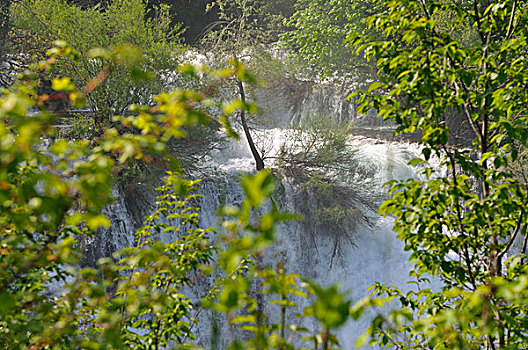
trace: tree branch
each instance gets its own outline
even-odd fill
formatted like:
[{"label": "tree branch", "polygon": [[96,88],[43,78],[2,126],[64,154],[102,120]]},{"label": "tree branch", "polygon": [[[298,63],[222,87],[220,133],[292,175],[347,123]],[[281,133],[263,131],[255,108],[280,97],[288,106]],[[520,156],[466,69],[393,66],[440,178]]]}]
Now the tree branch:
[{"label": "tree branch", "polygon": [[515,0],[513,3],[512,8],[511,15],[510,13],[510,18],[506,35],[506,40],[508,40],[513,33],[513,23],[515,16],[516,8],[517,4],[517,0]]}]

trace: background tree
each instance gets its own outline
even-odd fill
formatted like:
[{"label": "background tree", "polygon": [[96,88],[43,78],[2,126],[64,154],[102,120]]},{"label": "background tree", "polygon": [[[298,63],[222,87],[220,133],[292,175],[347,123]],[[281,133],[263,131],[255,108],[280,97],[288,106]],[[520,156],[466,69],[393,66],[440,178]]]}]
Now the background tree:
[{"label": "background tree", "polygon": [[[235,67],[242,61],[247,62],[249,56],[256,54],[262,48],[261,45],[271,40],[270,32],[264,28],[260,20],[259,13],[261,15],[262,3],[245,0],[226,1],[221,0],[210,4],[207,11],[215,10],[218,14],[219,19],[208,27],[202,39],[202,44],[208,52],[213,52],[216,57],[225,59],[226,58],[232,59]],[[241,110],[239,117],[240,123],[242,127],[251,152],[255,161],[256,169],[260,170],[264,169],[264,163],[261,152],[257,149],[250,130],[247,118],[250,105],[248,104],[246,90],[241,80],[237,79],[235,82],[241,104],[246,107]]]},{"label": "background tree", "polygon": [[[108,63],[102,54],[95,59],[87,58],[86,54],[93,47],[108,48],[121,46],[124,55],[132,49],[124,43],[135,45],[133,50],[142,50],[146,54],[140,65],[144,71],[153,72],[151,76],[139,80],[132,75],[141,74],[139,70],[132,72],[118,62],[109,68],[113,73],[99,88],[86,96],[95,119],[91,127],[93,133],[101,132],[102,125],[109,125],[112,115],[127,113],[128,106],[133,103],[150,104],[152,96],[171,86],[177,78],[173,73],[183,50],[179,40],[181,26],[172,25],[166,7],[159,7],[156,19],[146,19],[146,8],[141,0],[114,0],[104,9],[100,6],[86,8],[70,5],[64,0],[40,1],[30,1],[20,0],[13,9],[13,23],[18,30],[27,32],[41,41],[38,50],[42,55],[51,42],[60,38],[69,42],[75,50],[81,53],[82,61],[75,63],[68,59],[61,59],[55,67],[54,74],[68,76],[77,87],[83,86]],[[22,46],[19,53],[26,52]],[[88,123],[92,118],[84,118]],[[142,57],[140,54],[133,57]]]},{"label": "background tree", "polygon": [[182,24],[186,29],[182,36],[187,44],[191,45],[195,45],[199,44],[199,39],[208,25],[218,20],[218,17],[216,11],[206,11],[207,6],[213,1],[211,0],[195,0],[191,1],[187,0],[150,0],[147,5],[149,17],[156,17],[156,12],[155,8],[164,5],[168,6],[173,24]]},{"label": "background tree", "polygon": [[[281,145],[277,162],[280,176],[292,180],[296,187],[293,200],[303,209],[298,211],[304,216],[304,232],[312,236],[314,243],[317,236],[326,232],[331,233],[333,241],[330,266],[336,261],[344,263],[343,246],[355,243],[355,232],[362,226],[371,227],[375,209],[375,204],[379,199],[378,194],[371,190],[374,170],[361,162],[361,156],[356,148],[350,144],[351,125],[347,122],[337,122],[326,116],[314,115],[303,120],[303,125],[298,125],[287,131],[287,141]],[[303,205],[308,202],[312,204],[309,206]]]},{"label": "background tree", "polygon": [[295,3],[295,13],[290,17],[286,18],[285,23],[289,29],[280,36],[292,54],[298,58],[300,63],[310,68],[315,75],[330,76],[337,76],[337,81],[342,81],[345,76],[351,77],[356,82],[366,76],[372,78],[373,74],[372,67],[359,55],[350,54],[354,49],[354,44],[347,39],[355,31],[365,32],[369,29],[364,25],[365,19],[379,11],[379,1],[357,1],[337,0],[322,1],[316,0],[300,0]]},{"label": "background tree", "polygon": [[[145,2],[146,12],[146,18],[154,19],[158,17],[158,8],[166,6],[169,10],[169,15],[171,20],[171,24],[175,26],[183,26],[186,30],[182,33],[182,37],[188,45],[198,45],[200,35],[203,34],[204,28],[218,19],[215,11],[206,12],[206,8],[213,0],[150,0]],[[85,9],[89,9],[96,6],[103,10],[107,8],[112,2],[112,0],[66,0],[70,4],[75,5]]]},{"label": "background tree", "polygon": [[11,0],[3,1],[0,5],[0,35],[1,39],[0,44],[0,62],[3,62],[4,57],[6,53],[6,49],[7,41],[10,25],[10,12]]},{"label": "background tree", "polygon": [[0,3],[0,86],[6,87],[12,83],[14,74],[13,69],[16,63],[8,58],[11,50],[10,40],[11,32],[11,0],[7,0]]}]

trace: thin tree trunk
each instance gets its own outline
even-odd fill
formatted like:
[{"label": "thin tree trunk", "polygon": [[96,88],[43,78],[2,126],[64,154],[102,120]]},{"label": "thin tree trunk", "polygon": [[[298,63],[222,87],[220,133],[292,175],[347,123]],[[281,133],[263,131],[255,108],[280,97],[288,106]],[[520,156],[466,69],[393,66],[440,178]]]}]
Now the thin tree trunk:
[{"label": "thin tree trunk", "polygon": [[10,12],[11,0],[0,0],[0,62],[2,62],[5,56],[6,52],[8,37],[10,26]]},{"label": "thin tree trunk", "polygon": [[[259,171],[264,169],[264,162],[255,145],[252,137],[249,130],[245,116],[245,111],[243,108],[240,113],[240,118],[243,129],[249,146],[256,163],[256,170]],[[246,103],[246,99],[244,87],[242,81],[238,80],[238,84],[241,101],[245,104]]]}]

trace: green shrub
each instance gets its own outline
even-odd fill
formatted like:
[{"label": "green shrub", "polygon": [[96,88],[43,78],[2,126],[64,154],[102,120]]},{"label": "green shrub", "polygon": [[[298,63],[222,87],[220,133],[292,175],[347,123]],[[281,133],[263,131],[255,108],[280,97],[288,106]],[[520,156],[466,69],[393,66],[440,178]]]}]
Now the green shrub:
[{"label": "green shrub", "polygon": [[[170,79],[177,79],[176,68],[185,49],[180,43],[181,26],[171,24],[167,6],[157,7],[157,17],[146,19],[146,7],[142,0],[116,0],[103,9],[99,6],[84,9],[68,3],[64,0],[22,0],[15,3],[12,9],[12,22],[17,30],[35,38],[38,46],[28,53],[42,57],[48,47],[56,40],[66,40],[81,56],[81,61],[62,58],[58,60],[51,75],[43,75],[43,79],[64,76],[69,77],[77,88],[85,87],[97,74],[102,74],[102,67],[107,67],[112,73],[102,80],[98,87],[86,95],[91,111],[88,116],[94,119],[96,127],[91,129],[93,134],[100,134],[104,127],[111,125],[111,116],[129,114],[128,107],[132,104],[153,104],[151,97],[179,83]],[[108,65],[108,57],[100,52],[89,53],[93,47],[120,50],[121,55],[140,60],[134,64],[139,69],[129,69],[124,66],[129,63],[114,60],[112,65]],[[142,56],[133,53],[137,50],[146,54]],[[19,50],[24,53],[23,45]]]}]

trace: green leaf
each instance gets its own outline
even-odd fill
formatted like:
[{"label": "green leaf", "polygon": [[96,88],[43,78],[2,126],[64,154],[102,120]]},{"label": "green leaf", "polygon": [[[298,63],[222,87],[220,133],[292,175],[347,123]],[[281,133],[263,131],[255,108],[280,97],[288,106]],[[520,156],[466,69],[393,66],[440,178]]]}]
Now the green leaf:
[{"label": "green leaf", "polygon": [[423,163],[424,161],[423,159],[419,158],[414,158],[408,162],[408,165],[411,166],[415,166]]},{"label": "green leaf", "polygon": [[0,292],[0,314],[5,315],[9,313],[11,309],[13,309],[16,305],[16,300],[15,296],[10,293],[6,291],[2,291],[4,292]]},{"label": "green leaf", "polygon": [[431,153],[432,153],[430,148],[423,148],[422,150],[422,154],[423,154],[426,161],[428,161],[430,159]]},{"label": "green leaf", "polygon": [[85,222],[88,227],[91,231],[95,231],[99,228],[102,227],[109,228],[111,224],[109,220],[106,216],[100,214],[98,215],[86,215],[85,218]]},{"label": "green leaf", "polygon": [[71,92],[75,90],[75,86],[74,85],[68,77],[64,77],[62,78],[56,78],[52,80],[52,89],[56,91],[58,91]]},{"label": "green leaf", "polygon": [[242,179],[242,185],[244,192],[246,196],[246,200],[254,207],[260,206],[264,200],[270,196],[275,190],[275,185],[273,177],[270,171],[265,169],[252,176],[247,176]]}]

